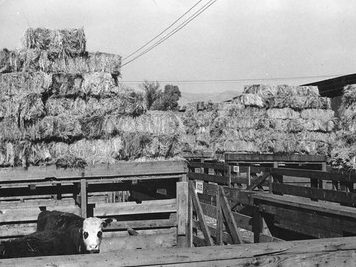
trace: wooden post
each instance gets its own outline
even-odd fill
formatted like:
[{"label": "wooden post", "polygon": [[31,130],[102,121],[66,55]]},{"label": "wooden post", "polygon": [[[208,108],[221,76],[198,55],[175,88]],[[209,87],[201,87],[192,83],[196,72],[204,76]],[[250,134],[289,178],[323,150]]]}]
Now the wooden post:
[{"label": "wooden post", "polygon": [[228,167],[227,174],[226,174],[228,178],[228,185],[229,187],[233,187],[232,183],[231,182],[232,172],[231,174],[232,170],[231,165],[228,165]]},{"label": "wooden post", "polygon": [[249,187],[251,184],[251,168],[249,165],[247,168],[247,176],[248,182],[247,186]]},{"label": "wooden post", "polygon": [[84,218],[88,217],[87,216],[87,205],[88,201],[87,194],[87,184],[86,179],[81,179],[80,182],[80,202],[81,216]]},{"label": "wooden post", "polygon": [[188,182],[177,182],[177,236],[177,246],[180,247],[188,247],[189,245],[187,233],[188,234],[187,230],[188,228],[188,200],[189,202],[188,195]]},{"label": "wooden post", "polygon": [[254,234],[254,243],[259,243],[260,241],[260,234],[262,231],[263,223],[261,214],[258,207],[255,207],[253,211],[252,231]]},{"label": "wooden post", "polygon": [[193,208],[192,199],[189,193],[189,184],[188,187],[188,226],[187,233],[188,247],[193,247]]},{"label": "wooden post", "polygon": [[216,198],[217,200],[216,206],[216,210],[217,214],[216,213],[217,222],[217,226],[216,237],[217,245],[223,245],[223,217],[221,205],[221,197],[220,190],[217,190]]}]

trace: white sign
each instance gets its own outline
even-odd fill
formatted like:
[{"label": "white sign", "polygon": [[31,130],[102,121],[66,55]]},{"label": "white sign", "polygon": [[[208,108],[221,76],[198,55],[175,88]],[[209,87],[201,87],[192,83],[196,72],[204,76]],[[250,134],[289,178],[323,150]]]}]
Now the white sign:
[{"label": "white sign", "polygon": [[196,193],[203,194],[203,186],[204,188],[203,183],[203,181],[197,181],[199,180],[195,181],[195,189]]},{"label": "white sign", "polygon": [[239,173],[239,166],[233,166],[233,171],[237,173]]}]

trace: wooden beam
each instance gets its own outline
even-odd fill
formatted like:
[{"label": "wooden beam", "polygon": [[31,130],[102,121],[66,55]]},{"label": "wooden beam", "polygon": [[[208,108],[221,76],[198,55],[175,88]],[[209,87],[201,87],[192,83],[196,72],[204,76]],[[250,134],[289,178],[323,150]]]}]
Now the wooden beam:
[{"label": "wooden beam", "polygon": [[347,175],[343,173],[329,172],[313,170],[292,169],[284,168],[272,168],[271,170],[270,168],[271,175],[281,175],[297,177],[305,177],[313,179],[326,180],[351,182],[356,183],[356,176],[355,174],[351,174]]},{"label": "wooden beam", "polygon": [[242,237],[239,232],[237,228],[237,225],[229,205],[223,189],[220,186],[220,198],[221,208],[223,212],[223,213],[229,233],[230,233],[235,244],[239,244],[243,243]]},{"label": "wooden beam", "polygon": [[223,219],[223,215],[221,205],[221,201],[220,190],[218,190],[216,198],[217,203],[216,204],[216,217],[215,217],[217,221],[216,226],[216,241],[217,245],[223,245],[223,225],[224,227]]},{"label": "wooden beam", "polygon": [[178,182],[177,185],[177,221],[178,219],[177,226],[177,239],[178,237],[177,243],[178,247],[189,247],[187,235],[188,233],[188,204],[189,200],[188,189],[188,182]]},{"label": "wooden beam", "polygon": [[143,201],[142,203],[131,202],[111,203],[102,203],[96,204],[94,211],[94,216],[102,216],[100,217],[109,216],[130,215],[134,214],[157,213],[162,213],[177,212],[177,204],[176,199],[166,199],[164,200]]},{"label": "wooden beam", "polygon": [[285,242],[276,242],[252,244],[221,246],[172,249],[174,248],[149,249],[137,251],[138,250],[126,250],[125,253],[117,253],[117,251],[95,254],[40,257],[30,258],[2,259],[1,263],[3,267],[12,266],[44,266],[48,265],[65,266],[149,266],[165,266],[167,265],[176,266],[251,266],[255,265],[262,266],[268,264],[278,266],[356,266],[356,260],[355,252],[356,248],[356,237],[348,237],[346,238],[340,238],[309,240]]},{"label": "wooden beam", "polygon": [[229,177],[221,176],[217,175],[213,175],[202,173],[191,173],[191,172],[187,174],[188,178],[194,180],[202,180],[208,182],[212,182],[220,184],[227,185],[229,184]]},{"label": "wooden beam", "polygon": [[[32,180],[39,181],[46,179],[59,180],[77,179],[79,181],[82,177],[91,178],[99,178],[103,179],[113,177],[142,176],[151,176],[169,174],[169,175],[178,174],[185,174],[187,171],[187,162],[180,160],[175,161],[173,160],[169,160],[165,161],[129,162],[122,162],[110,165],[104,164],[90,165],[83,169],[75,169],[67,168],[69,169],[57,168],[54,166],[28,167],[27,169],[19,167],[11,168],[0,168],[0,183],[12,181],[13,182],[27,181],[28,182]],[[155,178],[159,179],[161,178],[157,177]]]},{"label": "wooden beam", "polygon": [[264,202],[282,205],[289,207],[293,207],[307,210],[311,211],[315,211],[323,213],[328,214],[343,216],[351,218],[356,219],[356,212],[355,208],[351,207],[341,206],[335,203],[315,202],[308,199],[295,197],[296,196],[285,196],[287,195],[281,196],[276,195],[261,193],[256,193],[251,196],[253,202],[259,205],[259,203]]},{"label": "wooden beam", "polygon": [[343,192],[331,190],[315,188],[311,187],[304,187],[292,185],[273,183],[272,188],[273,192],[278,193],[291,195],[304,197],[306,198],[322,200],[333,202],[341,203],[356,204],[356,193],[348,192]]},{"label": "wooden beam", "polygon": [[189,192],[192,199],[193,206],[198,216],[199,221],[201,226],[202,231],[204,235],[205,241],[208,246],[210,246],[214,245],[213,241],[212,241],[210,233],[204,217],[203,211],[200,204],[197,194],[194,187],[193,182],[190,181],[189,184]]},{"label": "wooden beam", "polygon": [[87,188],[87,183],[85,179],[81,179],[80,184],[80,203],[81,217],[86,218],[87,218],[88,201]]},{"label": "wooden beam", "polygon": [[228,152],[226,153],[225,154],[225,162],[238,161],[257,161],[255,162],[267,161],[274,162],[272,161],[289,162],[287,161],[296,162],[323,162],[327,161],[325,156],[313,155],[304,155],[292,154],[288,155],[266,154],[246,154],[240,153]]},{"label": "wooden beam", "polygon": [[217,170],[223,171],[227,171],[229,167],[230,166],[224,163],[216,163],[198,162],[189,162],[188,165],[189,168],[205,168]]}]

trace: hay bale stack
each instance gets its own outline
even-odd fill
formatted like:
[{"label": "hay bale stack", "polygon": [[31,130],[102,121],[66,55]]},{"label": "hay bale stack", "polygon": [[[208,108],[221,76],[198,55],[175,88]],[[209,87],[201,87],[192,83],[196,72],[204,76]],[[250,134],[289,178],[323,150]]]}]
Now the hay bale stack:
[{"label": "hay bale stack", "polygon": [[120,73],[121,56],[99,52],[91,53],[86,52],[86,41],[83,29],[53,30],[39,28],[37,29],[28,29],[25,34],[24,48],[16,51],[0,50],[0,166],[21,166],[48,164],[54,164],[58,167],[81,167],[91,163],[114,163],[118,160],[128,160],[140,158],[168,158],[177,156],[181,150],[181,136],[184,131],[180,118],[173,113],[155,111],[147,113],[143,94],[124,87],[118,83],[117,77]]},{"label": "hay bale stack", "polygon": [[332,134],[337,124],[334,113],[331,109],[330,98],[320,97],[317,87],[307,86],[297,86],[279,85],[273,86],[259,85],[246,86],[243,95],[234,98],[232,102],[219,104],[214,111],[196,110],[192,107],[187,109],[183,117],[184,124],[187,128],[186,132],[190,137],[186,140],[195,144],[190,144],[191,149],[212,150],[218,152],[228,151],[245,152],[299,153],[328,155],[335,136]]},{"label": "hay bale stack", "polygon": [[356,169],[356,103],[356,85],[349,85],[344,87],[343,91],[342,102],[339,111],[340,120],[339,127],[335,144],[331,152],[331,161],[332,165],[336,168],[350,170]]}]

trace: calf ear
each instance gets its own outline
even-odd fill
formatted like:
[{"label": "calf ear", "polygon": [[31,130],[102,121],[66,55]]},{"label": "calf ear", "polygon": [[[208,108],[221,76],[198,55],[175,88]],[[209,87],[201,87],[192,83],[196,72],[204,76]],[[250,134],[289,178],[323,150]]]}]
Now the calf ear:
[{"label": "calf ear", "polygon": [[111,218],[105,218],[107,219],[103,219],[102,222],[102,227],[104,228],[111,224],[113,221],[113,219]]}]

